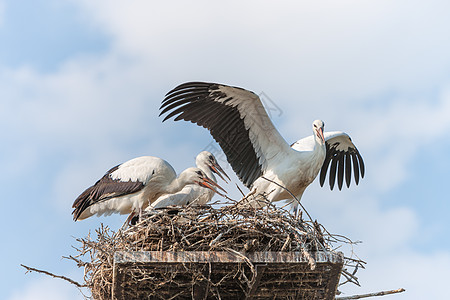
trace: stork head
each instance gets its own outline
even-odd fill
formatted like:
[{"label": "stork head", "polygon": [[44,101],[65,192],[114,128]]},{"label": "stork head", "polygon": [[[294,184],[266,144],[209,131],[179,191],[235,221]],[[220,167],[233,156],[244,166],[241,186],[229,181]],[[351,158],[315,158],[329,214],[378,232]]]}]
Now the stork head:
[{"label": "stork head", "polygon": [[324,122],[321,120],[315,120],[312,125],[313,129],[313,133],[315,137],[315,140],[321,145],[323,145],[325,143],[324,134]]},{"label": "stork head", "polygon": [[196,165],[201,168],[205,169],[207,168],[218,175],[221,179],[228,183],[228,181],[222,176],[224,176],[230,181],[231,181],[229,177],[218,163],[216,159],[213,154],[207,151],[202,151],[197,155],[196,160]]},{"label": "stork head", "polygon": [[226,193],[226,191],[220,186],[206,175],[201,169],[197,168],[188,168],[179,175],[180,179],[186,182],[186,184],[194,183],[206,188],[213,190],[213,191],[222,196],[224,196],[223,194],[217,191],[217,189],[219,189]]}]

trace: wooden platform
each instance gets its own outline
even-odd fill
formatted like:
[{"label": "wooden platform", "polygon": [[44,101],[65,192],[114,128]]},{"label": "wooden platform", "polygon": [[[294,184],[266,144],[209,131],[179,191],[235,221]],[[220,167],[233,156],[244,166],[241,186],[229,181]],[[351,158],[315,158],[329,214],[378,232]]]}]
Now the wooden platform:
[{"label": "wooden platform", "polygon": [[112,299],[172,299],[334,299],[343,263],[343,253],[325,252],[315,252],[309,258],[300,252],[251,252],[244,255],[237,252],[206,252],[201,251],[187,252],[173,252],[144,251],[140,252],[116,252],[114,256],[114,271],[112,289]]}]

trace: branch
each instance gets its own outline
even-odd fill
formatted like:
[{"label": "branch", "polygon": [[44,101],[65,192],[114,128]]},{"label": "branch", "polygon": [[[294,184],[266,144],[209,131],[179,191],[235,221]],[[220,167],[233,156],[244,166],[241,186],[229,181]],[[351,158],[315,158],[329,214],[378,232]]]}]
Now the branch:
[{"label": "branch", "polygon": [[41,273],[45,274],[54,278],[57,278],[65,280],[79,288],[87,287],[85,286],[87,285],[83,285],[67,277],[53,274],[47,271],[41,270],[26,266],[22,264],[20,265],[28,271],[26,273],[34,271],[35,272]]},{"label": "branch", "polygon": [[334,299],[339,300],[343,300],[358,299],[371,297],[382,296],[391,294],[400,293],[405,291],[405,289],[401,288],[400,289],[387,291],[383,291],[374,293],[359,295],[350,296],[346,297],[337,297]]}]

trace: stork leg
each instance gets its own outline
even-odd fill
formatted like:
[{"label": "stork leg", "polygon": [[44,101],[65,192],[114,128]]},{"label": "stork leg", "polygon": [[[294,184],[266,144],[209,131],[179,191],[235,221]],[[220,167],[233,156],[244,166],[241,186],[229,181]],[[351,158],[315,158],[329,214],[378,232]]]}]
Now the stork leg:
[{"label": "stork leg", "polygon": [[135,224],[132,224],[132,221],[135,216],[136,216],[136,212],[132,211],[128,217],[125,223],[126,224],[128,224],[128,226],[131,226]]},{"label": "stork leg", "polygon": [[298,211],[299,205],[296,199],[292,199],[291,208],[295,219],[298,219],[299,218],[299,214]]},{"label": "stork leg", "polygon": [[[299,212],[299,206],[302,206],[303,210],[305,208],[300,204],[300,200],[303,194],[304,190],[301,191],[301,192],[292,199],[292,207],[294,214],[295,218],[298,220],[300,220],[302,217],[302,211]],[[305,212],[307,213],[306,210]]]},{"label": "stork leg", "polygon": [[297,220],[298,216],[298,205],[293,205],[293,210],[294,216]]},{"label": "stork leg", "polygon": [[[139,209],[139,212],[137,213],[134,211],[131,212],[126,221],[125,224],[128,224],[128,226],[132,226],[134,225],[141,220],[143,215],[143,210],[141,206]],[[137,221],[133,222],[135,217],[138,217]]]}]

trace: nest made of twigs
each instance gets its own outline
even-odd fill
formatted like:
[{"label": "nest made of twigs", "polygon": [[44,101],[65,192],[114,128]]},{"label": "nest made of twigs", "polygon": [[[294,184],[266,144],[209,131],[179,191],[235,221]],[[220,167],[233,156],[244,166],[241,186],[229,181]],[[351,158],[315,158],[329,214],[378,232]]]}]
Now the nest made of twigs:
[{"label": "nest made of twigs", "polygon": [[[294,251],[300,251],[307,256],[317,251],[331,251],[342,243],[352,243],[347,238],[330,234],[316,221],[293,218],[286,210],[270,205],[262,209],[257,209],[234,204],[217,208],[209,206],[191,206],[180,208],[167,208],[144,216],[136,225],[113,232],[109,228],[101,226],[96,232],[98,237],[94,240],[89,236],[83,239],[78,239],[82,246],[78,248],[80,255],[73,259],[85,268],[85,283],[90,290],[94,299],[111,299],[111,290],[113,282],[114,254],[118,251],[232,251],[237,253],[273,251],[289,252]],[[357,259],[345,258],[345,265],[354,269],[352,273],[344,269],[343,274],[348,281],[358,284],[355,274],[357,269],[362,266],[362,262]],[[168,278],[159,280],[152,279],[156,299],[158,294],[158,288],[172,279]],[[136,280],[146,274],[142,273],[133,275]],[[86,262],[79,258],[87,256],[91,259]],[[312,257],[309,262],[311,268],[315,268]]]}]

